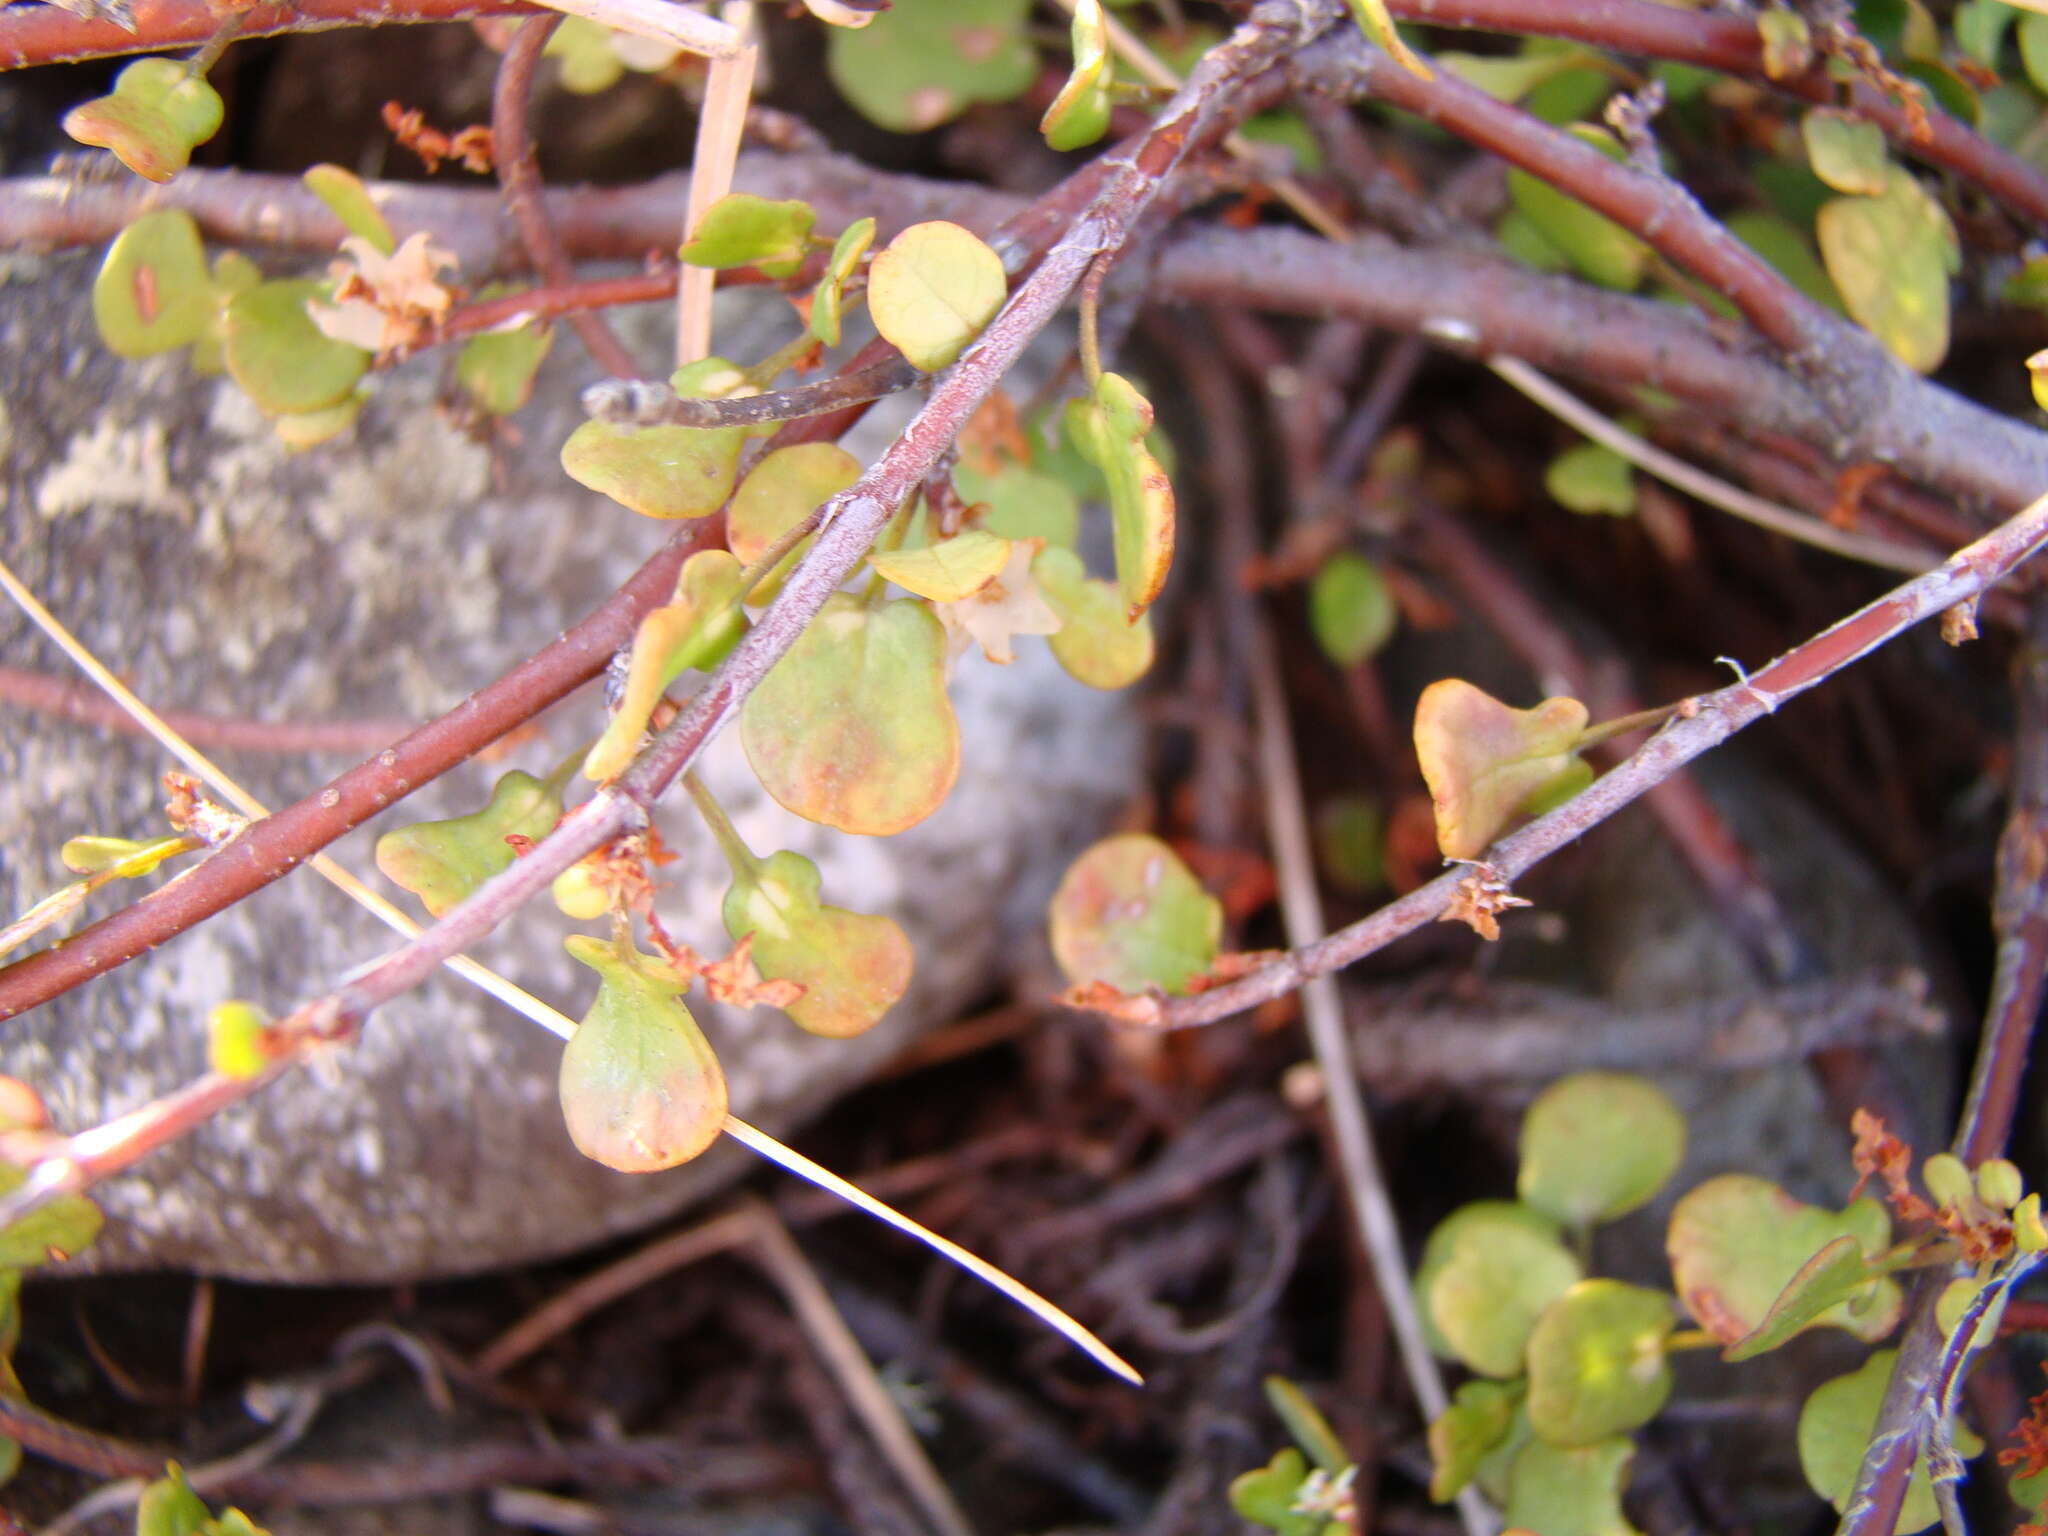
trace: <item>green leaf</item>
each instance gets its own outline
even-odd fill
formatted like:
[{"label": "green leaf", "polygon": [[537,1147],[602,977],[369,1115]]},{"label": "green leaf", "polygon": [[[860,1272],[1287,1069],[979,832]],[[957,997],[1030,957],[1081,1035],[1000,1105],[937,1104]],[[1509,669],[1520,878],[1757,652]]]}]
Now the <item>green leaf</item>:
[{"label": "green leaf", "polygon": [[1354,1464],[1324,1415],[1296,1384],[1281,1375],[1267,1375],[1261,1384],[1267,1401],[1302,1451],[1324,1472],[1332,1477],[1341,1476]]},{"label": "green leaf", "polygon": [[2030,10],[2020,17],[2016,33],[2023,67],[2029,81],[2038,92],[2048,95],[2048,16]]},{"label": "green leaf", "polygon": [[1795,77],[1810,67],[1813,55],[1810,29],[1804,17],[1787,6],[1772,4],[1758,13],[1756,23],[1762,47],[1762,62],[1767,79],[1779,81]]},{"label": "green leaf", "polygon": [[1457,1358],[1456,1352],[1435,1324],[1430,1314],[1429,1296],[1437,1275],[1442,1271],[1462,1233],[1469,1230],[1483,1234],[1507,1227],[1535,1235],[1556,1244],[1562,1229],[1556,1219],[1516,1202],[1484,1199],[1457,1207],[1434,1228],[1423,1246],[1414,1281],[1424,1335],[1433,1353],[1444,1359]]},{"label": "green leaf", "polygon": [[1386,885],[1384,862],[1384,815],[1377,800],[1367,795],[1347,794],[1332,797],[1321,804],[1315,819],[1314,832],[1318,867],[1330,885],[1350,895],[1366,895]]},{"label": "green leaf", "polygon": [[543,55],[560,59],[560,83],[565,90],[578,95],[597,94],[617,82],[625,73],[625,64],[612,45],[612,31],[599,24],[581,17],[570,16],[565,18],[546,45]]},{"label": "green leaf", "polygon": [[717,1058],[679,995],[685,985],[660,962],[584,935],[571,935],[564,943],[571,956],[600,973],[599,994],[564,1048],[559,1077],[559,1095],[570,1139],[584,1156],[622,1172],[651,1172],[679,1165],[701,1154],[720,1134],[727,1109],[727,1086]]},{"label": "green leaf", "polygon": [[910,225],[871,260],[867,304],[877,331],[919,369],[934,372],[952,363],[997,313],[1007,295],[1007,279],[1000,257],[985,243],[963,227],[943,220]]},{"label": "green leaf", "polygon": [[1150,670],[1156,650],[1150,614],[1141,614],[1134,623],[1128,619],[1117,586],[1112,582],[1088,577],[1079,556],[1065,548],[1045,548],[1035,557],[1031,570],[1043,598],[1061,624],[1048,639],[1049,648],[1063,669],[1078,681],[1094,689],[1113,690],[1129,686]]},{"label": "green leaf", "polygon": [[[1544,181],[1518,169],[1508,172],[1508,185],[1513,204],[1552,247],[1561,252],[1579,274],[1600,285],[1627,292],[1638,286],[1648,266],[1649,249],[1637,236]],[[1569,130],[1573,136],[1617,161],[1625,161],[1625,152],[1609,133],[1586,125],[1576,125]]]},{"label": "green leaf", "polygon": [[278,415],[271,420],[275,434],[287,450],[295,452],[311,448],[337,437],[355,422],[365,401],[361,394],[351,394],[336,404],[313,411]]},{"label": "green leaf", "polygon": [[[860,462],[836,444],[808,443],[779,448],[761,457],[734,494],[727,518],[727,538],[733,554],[747,567],[759,562],[776,542],[832,496],[848,488],[860,477]],[[811,536],[806,536],[754,587],[747,600],[758,605],[773,599],[783,580],[810,545]]]},{"label": "green leaf", "polygon": [[270,1022],[263,1012],[248,1002],[233,1000],[217,1005],[209,1011],[207,1018],[208,1063],[211,1070],[224,1076],[249,1079],[259,1075],[270,1066],[271,1054],[267,1047]]},{"label": "green leaf", "polygon": [[809,248],[810,233],[816,218],[815,210],[800,200],[777,201],[745,193],[731,193],[715,202],[702,216],[691,238],[679,249],[679,258],[686,264],[723,270],[751,266],[777,281],[793,277],[800,269]]},{"label": "green leaf", "polygon": [[657,519],[697,518],[717,512],[731,492],[746,431],[736,427],[704,429],[669,424],[635,429],[591,419],[578,426],[565,443],[560,456],[564,470],[574,480],[640,514]]},{"label": "green leaf", "polygon": [[887,916],[864,914],[821,903],[819,871],[810,860],[784,850],[759,861],[733,861],[734,882],[723,899],[722,916],[729,935],[737,941],[752,935],[752,959],[764,978],[799,983],[804,994],[783,1011],[808,1033],[833,1038],[851,1038],[872,1026],[902,997],[913,975],[913,949],[899,925]]},{"label": "green leaf", "polygon": [[548,323],[528,318],[513,325],[468,337],[462,344],[455,363],[457,381],[480,408],[491,415],[508,416],[522,409],[531,397],[535,377],[552,344],[553,328]]},{"label": "green leaf", "polygon": [[1481,1375],[1504,1379],[1521,1376],[1531,1332],[1547,1307],[1582,1277],[1580,1264],[1555,1237],[1510,1221],[1467,1220],[1456,1229],[1431,1273],[1422,1304],[1453,1356]]},{"label": "green leaf", "polygon": [[1644,1425],[1664,1406],[1673,1382],[1664,1345],[1676,1321],[1671,1296],[1609,1279],[1594,1279],[1578,1282],[1538,1318],[1527,1345],[1528,1413],[1534,1433],[1556,1445],[1585,1446]]},{"label": "green leaf", "polygon": [[1940,109],[1974,129],[1980,128],[1984,117],[1984,106],[1976,89],[1962,73],[1950,67],[1938,57],[1910,60],[1902,66],[1901,73],[1908,79],[1922,85]]},{"label": "green leaf", "polygon": [[1772,1350],[1837,1308],[1844,1309],[1872,1293],[1872,1282],[1883,1273],[1873,1268],[1856,1236],[1843,1235],[1830,1241],[1801,1266],[1770,1305],[1755,1329],[1726,1348],[1722,1358],[1734,1363]]},{"label": "green leaf", "polygon": [[2000,61],[2006,31],[2019,12],[2003,0],[1963,0],[1952,13],[1952,30],[1956,42],[1971,59],[1989,69],[1996,70]]},{"label": "green leaf", "polygon": [[1884,193],[1891,169],[1884,135],[1878,125],[1852,113],[1830,108],[1816,108],[1806,113],[1801,122],[1801,133],[1814,174],[1830,187],[1842,193],[1876,195]]},{"label": "green leaf", "polygon": [[223,316],[223,356],[227,371],[265,414],[276,416],[318,412],[342,404],[370,365],[370,352],[323,335],[306,311],[307,301],[326,298],[326,284],[312,280],[267,280],[231,299]]},{"label": "green leaf", "polygon": [[189,1486],[179,1464],[168,1463],[165,1476],[145,1486],[137,1505],[136,1536],[203,1536],[212,1519],[206,1506]]},{"label": "green leaf", "polygon": [[1104,373],[1097,381],[1090,401],[1069,406],[1068,421],[1081,452],[1105,477],[1111,509],[1118,584],[1129,617],[1134,620],[1157,598],[1165,583],[1175,547],[1175,498],[1168,475],[1145,441],[1155,419],[1151,405],[1131,383],[1115,373]]},{"label": "green leaf", "polygon": [[1401,38],[1383,0],[1347,0],[1348,7],[1354,20],[1369,41],[1384,51],[1410,72],[1424,79],[1433,78],[1430,68]]},{"label": "green leaf", "polygon": [[[101,1212],[91,1200],[80,1194],[63,1194],[0,1230],[0,1271],[27,1269],[62,1261],[82,1251],[96,1238],[104,1221]],[[0,1163],[0,1196],[12,1193],[27,1177],[21,1168]]]},{"label": "green leaf", "polygon": [[1553,77],[1574,68],[1592,56],[1586,49],[1576,49],[1508,55],[1480,55],[1458,52],[1439,52],[1432,61],[1458,78],[1502,102],[1513,104]]},{"label": "green leaf", "polygon": [[1041,120],[1040,129],[1051,149],[1068,152],[1097,142],[1108,129],[1111,109],[1110,88],[1113,78],[1106,27],[1100,0],[1076,0],[1071,28],[1074,69]]},{"label": "green leaf", "polygon": [[1686,1135],[1684,1116],[1661,1090],[1644,1078],[1626,1074],[1588,1071],[1565,1078],[1548,1087],[1529,1108],[1521,1128],[1518,1194],[1524,1203],[1574,1227],[1617,1218],[1647,1203],[1675,1172],[1683,1157]]},{"label": "green leaf", "polygon": [[[1763,1326],[1773,1307],[1811,1261],[1840,1236],[1852,1237],[1866,1257],[1880,1254],[1890,1242],[1890,1221],[1881,1203],[1865,1197],[1838,1214],[1800,1202],[1766,1179],[1729,1173],[1709,1180],[1685,1194],[1674,1207],[1665,1240],[1678,1296],[1694,1320],[1725,1344],[1734,1345]],[[1897,1284],[1880,1277],[1856,1303],[1834,1306],[1804,1326],[1837,1326],[1868,1342],[1882,1338],[1897,1324],[1903,1302]]]},{"label": "green leaf", "polygon": [[1228,1494],[1231,1507],[1240,1517],[1285,1536],[1320,1536],[1326,1521],[1321,1516],[1296,1512],[1294,1506],[1301,1495],[1308,1471],[1305,1459],[1299,1451],[1289,1446],[1277,1452],[1266,1467],[1242,1473],[1230,1483]]},{"label": "green leaf", "polygon": [[[1784,277],[1809,298],[1839,313],[1844,312],[1841,298],[1806,233],[1800,227],[1777,214],[1760,210],[1747,210],[1732,215],[1724,221],[1727,229],[1773,266]],[[1732,317],[1735,311],[1730,304],[1726,312]]]},{"label": "green leaf", "polygon": [[604,731],[583,760],[582,774],[603,783],[620,775],[630,763],[666,689],[685,671],[694,668],[709,670],[727,655],[747,628],[740,607],[741,563],[727,550],[704,550],[692,555],[681,568],[673,601],[648,613],[637,628],[617,706]]},{"label": "green leaf", "polygon": [[1817,215],[1816,230],[1822,258],[1851,316],[1911,368],[1923,373],[1932,371],[1945,356],[1949,341],[1949,277],[1960,269],[1960,246],[1946,211],[1904,169],[1892,166],[1884,195],[1843,197],[1830,202]]},{"label": "green leaf", "polygon": [[103,836],[83,836],[67,840],[59,850],[60,861],[73,873],[106,875],[114,878],[135,878],[151,874],[167,859],[192,850],[192,841],[182,834],[143,841]]},{"label": "green leaf", "polygon": [[747,700],[740,715],[743,747],[764,788],[784,807],[810,820],[858,833],[885,836],[921,822],[942,803],[959,770],[959,732],[945,689],[945,640],[942,626],[926,604],[904,600],[870,606],[849,594],[835,594]]},{"label": "green leaf", "polygon": [[1153,836],[1131,832],[1096,842],[1067,869],[1048,908],[1051,946],[1064,975],[1077,987],[1101,981],[1123,993],[1138,993],[1155,986],[1168,993],[1179,993],[1214,965],[1222,932],[1222,908],[1169,846]]},{"label": "green leaf", "polygon": [[845,286],[857,270],[875,235],[876,221],[871,217],[865,217],[848,226],[836,240],[824,271],[812,292],[809,319],[810,332],[819,342],[828,347],[838,346],[841,338]]},{"label": "green leaf", "polygon": [[350,234],[363,238],[380,254],[389,258],[397,247],[391,228],[360,178],[338,165],[322,163],[302,172],[302,181],[340,221]]},{"label": "green leaf", "polygon": [[870,557],[869,566],[881,576],[921,598],[947,603],[960,601],[984,587],[1000,573],[1010,556],[1010,541],[980,529],[972,529],[920,548],[878,553]]},{"label": "green leaf", "polygon": [[1376,566],[1360,554],[1342,549],[1325,560],[1311,582],[1308,603],[1311,628],[1326,655],[1340,667],[1356,666],[1379,651],[1391,637],[1398,621],[1398,609],[1391,592]]},{"label": "green leaf", "polygon": [[1476,859],[1510,821],[1561,776],[1577,769],[1574,749],[1589,722],[1585,706],[1573,698],[1552,698],[1529,710],[1511,709],[1460,678],[1431,683],[1418,702],[1413,734],[1421,770],[1431,792],[1439,847],[1446,858]]},{"label": "green leaf", "polygon": [[259,286],[263,280],[261,270],[239,251],[223,251],[215,258],[210,279],[210,298],[207,322],[193,344],[187,360],[196,374],[211,377],[225,372],[226,313],[229,305],[236,297]]},{"label": "green leaf", "polygon": [[1079,499],[1065,481],[1018,461],[1007,461],[992,471],[984,471],[962,462],[954,468],[954,486],[965,501],[987,507],[979,524],[989,532],[1014,541],[1036,537],[1047,546],[1072,549],[1078,540]]},{"label": "green leaf", "polygon": [[1460,1384],[1449,1406],[1429,1425],[1427,1438],[1433,1465],[1429,1496],[1437,1503],[1449,1503],[1473,1479],[1486,1456],[1507,1442],[1515,1421],[1516,1409],[1527,1391],[1521,1381],[1501,1383],[1481,1379]]},{"label": "green leaf", "polygon": [[1504,1516],[1509,1527],[1550,1536],[1638,1536],[1622,1514],[1621,1498],[1635,1447],[1623,1437],[1580,1448],[1558,1447],[1537,1437],[1524,1446],[1515,1457],[1509,1473],[1509,1490]]},{"label": "green leaf", "polygon": [[113,239],[92,288],[95,325],[107,347],[121,357],[138,358],[176,349],[196,341],[211,323],[215,304],[197,224],[188,212],[172,208],[143,214]]},{"label": "green leaf", "polygon": [[132,171],[152,181],[167,182],[189,163],[190,151],[214,136],[224,117],[222,98],[202,77],[182,63],[162,58],[143,58],[125,67],[116,79],[112,94],[73,107],[63,120],[64,131],[77,142],[109,149]]},{"label": "green leaf", "polygon": [[1632,464],[1604,444],[1587,441],[1561,452],[1546,468],[1544,482],[1547,493],[1567,509],[1580,514],[1632,515],[1637,509],[1637,495]]},{"label": "green leaf", "polygon": [[900,133],[921,132],[953,119],[975,103],[1013,100],[1029,88],[1036,76],[1037,56],[1025,32],[1031,0],[895,0],[890,9],[860,31],[834,29],[827,38],[827,67],[834,85],[859,113],[881,128]]},{"label": "green leaf", "polygon": [[509,867],[515,856],[505,837],[514,834],[537,841],[551,831],[561,812],[560,788],[517,769],[498,778],[484,807],[468,815],[419,823],[390,830],[377,839],[375,862],[387,878],[419,897],[431,916],[439,917],[494,875]]},{"label": "green leaf", "polygon": [[[1798,1418],[1797,1443],[1801,1465],[1810,1486],[1842,1513],[1878,1417],[1897,1351],[1884,1349],[1871,1355],[1858,1370],[1823,1384],[1808,1397]],[[1894,1531],[1897,1536],[1927,1528],[1939,1518],[1924,1451],[1916,1460]],[[1951,1419],[1949,1427],[1958,1453],[1967,1460],[1981,1453],[1984,1442],[1959,1420]]]}]

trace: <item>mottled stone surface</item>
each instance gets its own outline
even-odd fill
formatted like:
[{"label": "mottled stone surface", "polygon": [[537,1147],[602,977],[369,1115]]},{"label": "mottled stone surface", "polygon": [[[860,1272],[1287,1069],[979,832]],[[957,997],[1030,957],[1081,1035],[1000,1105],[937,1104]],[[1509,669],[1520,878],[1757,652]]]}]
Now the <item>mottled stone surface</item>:
[{"label": "mottled stone surface", "polygon": [[[514,449],[473,444],[437,412],[438,364],[420,360],[387,376],[349,439],[292,457],[231,384],[194,378],[180,359],[120,363],[96,343],[89,317],[90,258],[0,259],[0,469],[8,498],[0,549],[30,585],[151,702],[265,719],[434,714],[573,623],[643,559],[667,532],[567,482],[554,461],[590,369],[573,337],[560,337]],[[559,1042],[446,974],[376,1014],[361,1044],[289,1079],[101,1188],[111,1220],[92,1258],[101,1267],[170,1266],[272,1280],[369,1279],[469,1271],[569,1250],[670,1214],[746,1166],[735,1147],[663,1176],[616,1176],[571,1149],[554,1098]],[[794,848],[819,861],[828,901],[898,916],[919,954],[913,993],[857,1042],[815,1041],[766,1009],[742,1016],[699,1010],[723,1054],[737,1112],[775,1129],[795,1125],[904,1044],[996,985],[1015,946],[1038,943],[1035,911],[1067,857],[1133,783],[1136,752],[1126,702],[1071,684],[1034,642],[1009,669],[963,660],[953,690],[964,734],[961,781],[939,814],[894,840],[854,838],[797,821],[763,799],[730,736],[714,748],[704,772],[756,849]],[[282,1010],[394,942],[388,932],[306,872],[91,985],[0,1028],[0,1068],[40,1087],[61,1127],[80,1128],[135,1107],[203,1069],[203,1011],[230,995]],[[55,850],[76,833],[147,835],[161,828],[156,780],[168,759],[144,740],[0,707],[0,906],[15,912],[62,880]],[[533,910],[475,953],[574,1016],[587,1004],[593,978],[560,951],[563,919]],[[685,809],[662,823],[684,859],[666,869],[661,915],[680,939],[722,949],[717,913],[725,872]],[[222,753],[253,791],[278,805],[314,790],[348,761]],[[546,739],[521,745],[512,762],[540,772],[601,725],[598,692],[588,688],[548,716]],[[472,809],[499,767],[461,769],[407,803],[406,819]],[[0,652],[10,663],[63,672],[63,659],[9,607],[0,614]],[[331,850],[362,873],[386,817]]]}]

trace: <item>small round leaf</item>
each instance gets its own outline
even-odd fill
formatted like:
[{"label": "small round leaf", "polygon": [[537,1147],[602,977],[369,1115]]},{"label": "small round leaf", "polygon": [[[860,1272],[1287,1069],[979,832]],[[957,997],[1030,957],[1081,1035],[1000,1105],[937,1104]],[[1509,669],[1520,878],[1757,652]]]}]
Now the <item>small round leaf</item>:
[{"label": "small round leaf", "polygon": [[978,237],[955,223],[934,221],[909,226],[872,259],[867,304],[877,330],[916,367],[934,372],[950,364],[996,315],[1007,294],[1007,280],[1000,257]]},{"label": "small round leaf", "polygon": [[197,224],[188,212],[167,208],[143,215],[123,229],[110,245],[93,287],[94,324],[109,349],[122,357],[137,358],[175,349],[197,341],[212,321],[215,302]]},{"label": "small round leaf", "polygon": [[264,282],[232,298],[223,318],[223,356],[228,372],[264,413],[271,415],[297,415],[321,411],[343,403],[368,367],[372,356],[367,350],[328,338],[307,314],[307,301],[326,298],[325,284],[311,280],[277,280]]},{"label": "small round leaf", "polygon": [[1623,1514],[1621,1499],[1635,1447],[1627,1438],[1617,1438],[1577,1448],[1558,1447],[1540,1438],[1531,1439],[1516,1455],[1509,1473],[1505,1518],[1509,1528],[1549,1536],[1638,1536]]},{"label": "small round leaf", "polygon": [[1518,1193],[1524,1202],[1573,1226],[1614,1219],[1647,1203],[1675,1172],[1685,1152],[1685,1118],[1662,1091],[1645,1079],[1627,1074],[1591,1072],[1570,1076],[1550,1086],[1529,1108],[1521,1130]]},{"label": "small round leaf", "polygon": [[1031,568],[1042,595],[1061,625],[1047,640],[1052,652],[1066,673],[1088,686],[1106,690],[1125,688],[1150,670],[1156,647],[1149,613],[1131,622],[1115,583],[1088,577],[1080,558],[1067,548],[1046,548],[1035,557]]},{"label": "small round leaf", "polygon": [[1421,770],[1431,792],[1440,849],[1446,858],[1476,859],[1511,820],[1564,775],[1578,770],[1574,749],[1589,720],[1585,706],[1573,698],[1552,698],[1529,710],[1513,710],[1464,680],[1452,678],[1430,684],[1418,701],[1413,734]]},{"label": "small round leaf", "polygon": [[632,429],[592,419],[581,424],[567,439],[560,454],[563,467],[572,479],[640,514],[657,519],[697,518],[717,512],[731,492],[746,433],[742,428],[699,429],[674,424]]},{"label": "small round leaf", "polygon": [[828,36],[827,68],[834,85],[863,116],[880,127],[898,133],[919,132],[942,124],[979,102],[1011,100],[1029,88],[1037,72],[1037,55],[1025,32],[1031,0],[897,0],[861,31],[834,29]]},{"label": "small round leaf", "polygon": [[1399,612],[1387,584],[1371,561],[1352,551],[1342,549],[1323,562],[1311,582],[1309,593],[1309,624],[1326,655],[1340,667],[1356,666],[1377,652],[1393,636]]},{"label": "small round leaf", "polygon": [[537,841],[551,831],[562,810],[559,789],[522,771],[513,769],[496,781],[486,806],[468,815],[399,827],[380,836],[374,855],[379,869],[391,880],[419,897],[431,915],[437,917],[473,892],[483,881],[509,867],[515,856],[505,837],[511,833]]},{"label": "small round leaf", "polygon": [[817,866],[800,855],[783,850],[747,868],[735,868],[735,880],[723,901],[722,916],[729,935],[737,941],[752,935],[751,957],[764,979],[798,982],[805,991],[783,1011],[810,1034],[845,1039],[869,1029],[901,998],[912,976],[912,949],[900,926],[887,916],[864,914],[821,903]]},{"label": "small round leaf", "polygon": [[1455,1357],[1480,1374],[1505,1379],[1521,1375],[1530,1334],[1543,1311],[1582,1276],[1579,1264],[1557,1239],[1519,1225],[1466,1223],[1453,1237],[1423,1299],[1431,1320]]},{"label": "small round leaf", "polygon": [[1214,964],[1221,936],[1222,908],[1169,846],[1155,837],[1131,832],[1095,843],[1068,869],[1052,899],[1049,912],[1051,943],[1056,959],[1070,982],[1079,987],[1101,981],[1125,993],[1139,993],[1153,986],[1178,994]]},{"label": "small round leaf", "polygon": [[1664,1344],[1676,1320],[1671,1296],[1606,1278],[1578,1282],[1538,1318],[1527,1345],[1528,1409],[1531,1426],[1538,1435],[1556,1445],[1583,1446],[1632,1430],[1654,1418],[1670,1394],[1672,1378]]},{"label": "small round leaf", "polygon": [[1432,1352],[1445,1360],[1457,1358],[1456,1353],[1435,1325],[1430,1315],[1429,1296],[1436,1276],[1442,1269],[1463,1232],[1511,1227],[1556,1242],[1562,1227],[1550,1216],[1514,1201],[1480,1200],[1456,1208],[1435,1227],[1425,1241],[1414,1280],[1414,1290],[1419,1302],[1423,1332]]}]

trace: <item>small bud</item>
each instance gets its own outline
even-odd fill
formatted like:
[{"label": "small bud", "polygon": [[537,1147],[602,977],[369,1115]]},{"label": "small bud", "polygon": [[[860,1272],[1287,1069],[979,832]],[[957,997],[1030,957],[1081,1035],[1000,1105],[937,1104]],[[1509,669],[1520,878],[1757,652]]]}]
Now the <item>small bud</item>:
[{"label": "small bud", "polygon": [[1992,1158],[1981,1163],[1976,1170],[1976,1189],[1981,1202],[1995,1209],[2008,1211],[2018,1204],[2024,1192],[2023,1178],[2016,1164],[2004,1158]]},{"label": "small bud", "polygon": [[1926,1187],[1938,1206],[1945,1208],[1959,1208],[1972,1201],[1976,1189],[1969,1171],[1959,1158],[1947,1153],[1938,1153],[1928,1157],[1922,1165],[1922,1176]]},{"label": "small bud", "polygon": [[2048,1251],[2048,1226],[2044,1226],[2040,1212],[2040,1197],[2038,1193],[2027,1194],[2017,1205],[2011,1214],[2016,1245],[2022,1252],[2033,1253]]},{"label": "small bud", "polygon": [[578,862],[557,876],[551,886],[552,899],[563,915],[575,921],[591,921],[603,916],[611,907],[610,894],[598,881],[588,863]]},{"label": "small bud", "polygon": [[219,1004],[209,1012],[207,1019],[209,1067],[223,1076],[245,1078],[257,1076],[270,1066],[271,1054],[268,1044],[269,1022],[261,1011],[248,1002],[236,1000]]}]

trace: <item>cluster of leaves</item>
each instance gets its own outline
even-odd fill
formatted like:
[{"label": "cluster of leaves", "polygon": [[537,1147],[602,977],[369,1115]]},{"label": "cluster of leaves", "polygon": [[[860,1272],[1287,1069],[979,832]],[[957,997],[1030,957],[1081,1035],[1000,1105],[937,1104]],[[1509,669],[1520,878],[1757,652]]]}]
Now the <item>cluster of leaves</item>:
[{"label": "cluster of leaves", "polygon": [[266,1531],[252,1522],[241,1510],[232,1507],[215,1517],[187,1481],[182,1468],[173,1462],[167,1465],[164,1476],[146,1485],[137,1502],[135,1536],[268,1536]]}]

